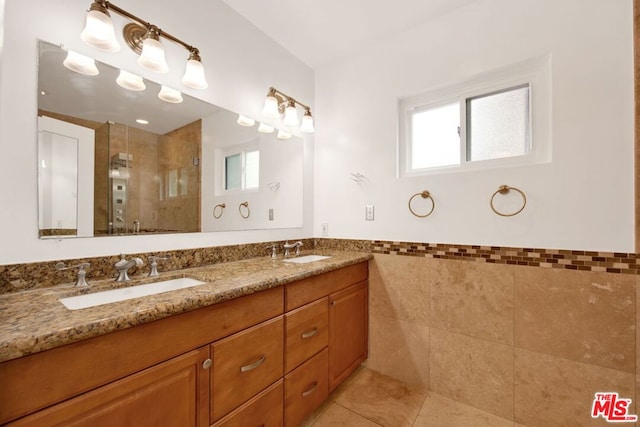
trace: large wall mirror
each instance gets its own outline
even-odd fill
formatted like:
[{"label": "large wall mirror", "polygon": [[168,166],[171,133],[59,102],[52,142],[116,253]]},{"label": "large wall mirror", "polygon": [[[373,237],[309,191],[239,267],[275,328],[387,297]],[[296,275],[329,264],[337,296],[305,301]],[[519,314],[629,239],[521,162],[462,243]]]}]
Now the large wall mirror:
[{"label": "large wall mirror", "polygon": [[258,126],[240,126],[237,114],[183,94],[181,103],[171,96],[160,99],[161,86],[145,78],[143,90],[129,90],[116,83],[121,74],[119,69],[96,61],[97,75],[85,75],[63,66],[69,52],[57,45],[38,40],[38,180],[39,234],[41,238],[84,237],[158,233],[173,233],[302,227],[303,142],[298,137],[280,141],[275,135],[258,132]]}]

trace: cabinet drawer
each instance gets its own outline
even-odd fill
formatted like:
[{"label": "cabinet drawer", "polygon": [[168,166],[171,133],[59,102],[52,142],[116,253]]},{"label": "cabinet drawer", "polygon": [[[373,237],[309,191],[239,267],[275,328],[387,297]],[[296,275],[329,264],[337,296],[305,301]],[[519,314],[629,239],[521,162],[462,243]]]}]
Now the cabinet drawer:
[{"label": "cabinet drawer", "polygon": [[216,421],[282,377],[283,373],[283,334],[284,326],[283,315],[214,343],[211,351],[213,359],[211,403],[211,422]]},{"label": "cabinet drawer", "polygon": [[289,372],[295,368],[328,345],[328,298],[325,297],[313,303],[308,304],[285,315],[286,344],[285,359],[285,372]]},{"label": "cabinet drawer", "polygon": [[285,311],[291,310],[345,288],[349,286],[368,279],[368,262],[360,263],[294,282],[286,285],[285,292]]},{"label": "cabinet drawer", "polygon": [[244,427],[251,426],[274,427],[279,427],[283,426],[283,398],[284,388],[283,381],[281,380],[263,392],[215,424],[214,427]]},{"label": "cabinet drawer", "polygon": [[328,396],[328,350],[325,348],[324,350],[302,365],[287,375],[285,377],[285,427],[296,427],[318,407],[319,407]]}]

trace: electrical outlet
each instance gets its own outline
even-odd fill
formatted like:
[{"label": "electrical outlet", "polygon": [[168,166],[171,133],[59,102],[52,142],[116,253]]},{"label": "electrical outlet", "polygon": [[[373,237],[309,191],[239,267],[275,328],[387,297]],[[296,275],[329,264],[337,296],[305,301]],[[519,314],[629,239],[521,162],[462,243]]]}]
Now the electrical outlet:
[{"label": "electrical outlet", "polygon": [[268,217],[269,221],[273,221],[274,219],[274,209],[272,208],[271,207],[268,211]]},{"label": "electrical outlet", "polygon": [[328,237],[329,234],[328,229],[328,223],[322,223],[321,226],[321,236],[324,237]]},{"label": "electrical outlet", "polygon": [[368,221],[373,221],[374,219],[374,205],[366,205],[365,214],[365,220]]}]

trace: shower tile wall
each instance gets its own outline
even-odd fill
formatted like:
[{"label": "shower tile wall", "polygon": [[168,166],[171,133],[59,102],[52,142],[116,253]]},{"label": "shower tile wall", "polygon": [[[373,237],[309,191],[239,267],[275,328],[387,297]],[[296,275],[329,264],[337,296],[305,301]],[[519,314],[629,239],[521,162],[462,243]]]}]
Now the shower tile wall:
[{"label": "shower tile wall", "polygon": [[589,416],[595,392],[616,391],[622,396],[636,401],[636,364],[640,364],[636,357],[637,307],[640,302],[636,275],[486,263],[472,260],[455,260],[375,253],[370,272],[370,357],[366,365],[370,368],[408,383],[421,386],[447,397],[528,426],[557,425],[607,425],[602,419],[594,420]]}]

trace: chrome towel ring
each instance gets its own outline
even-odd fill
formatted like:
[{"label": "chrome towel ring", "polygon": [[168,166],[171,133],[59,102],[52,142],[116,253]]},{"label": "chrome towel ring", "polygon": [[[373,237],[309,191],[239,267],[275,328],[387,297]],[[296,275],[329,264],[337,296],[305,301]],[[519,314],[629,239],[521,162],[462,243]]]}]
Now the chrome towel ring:
[{"label": "chrome towel ring", "polygon": [[[526,195],[520,189],[506,185],[501,185],[496,192],[493,193],[490,200],[490,206],[494,213],[501,216],[505,217],[509,217],[514,216],[518,214],[523,211],[526,205],[527,201]],[[504,195],[508,194],[510,190],[513,190],[520,194],[523,200],[522,206],[516,211],[512,213],[503,213],[497,210],[494,205],[494,199],[497,194],[501,194]]]},{"label": "chrome towel ring", "polygon": [[[425,190],[423,191],[415,194],[409,199],[408,206],[409,209],[412,214],[417,217],[422,218],[429,216],[434,210],[435,206],[435,202],[429,191]],[[421,196],[421,198],[426,199],[430,199],[432,205],[430,210],[425,214],[419,214],[414,211],[411,205],[413,199],[418,196]]]}]

